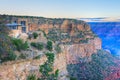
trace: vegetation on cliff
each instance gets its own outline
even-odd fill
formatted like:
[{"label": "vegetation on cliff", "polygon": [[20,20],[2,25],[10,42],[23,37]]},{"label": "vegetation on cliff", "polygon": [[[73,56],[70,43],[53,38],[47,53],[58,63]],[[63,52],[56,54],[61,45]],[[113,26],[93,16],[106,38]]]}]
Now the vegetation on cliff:
[{"label": "vegetation on cliff", "polygon": [[[74,19],[58,18],[59,19],[53,18],[49,18],[39,17],[27,16],[23,16],[7,15],[0,15],[1,17],[5,17],[3,18],[8,22],[6,23],[11,23],[11,21],[14,21],[18,19],[24,19],[28,21],[28,22],[30,26],[31,24],[30,29],[32,29],[32,31],[36,30],[40,30],[46,33],[43,34],[47,37],[47,39],[53,40],[52,41],[54,42],[66,44],[79,43],[87,43],[88,41],[88,39],[90,39],[94,38],[94,35],[91,30],[89,26],[86,22],[79,20]],[[36,38],[37,38],[38,34],[37,33],[33,33],[33,37]],[[33,25],[32,27],[32,24],[36,24],[36,26]],[[45,34],[47,33],[48,35]],[[29,38],[31,38],[30,36]],[[35,28],[37,29],[34,29]]]},{"label": "vegetation on cliff", "polygon": [[[94,42],[95,37],[97,37],[91,30],[89,26],[83,21],[72,19],[55,19],[39,17],[19,16],[11,16],[5,15],[1,16],[0,14],[0,16],[1,17],[4,18],[3,23],[2,21],[0,17],[0,21],[0,59],[2,62],[14,60],[18,57],[17,59],[26,59],[30,54],[30,59],[32,55],[32,59],[39,59],[43,56],[41,55],[46,55],[47,59],[47,61],[38,67],[40,67],[39,72],[41,75],[41,77],[39,77],[33,74],[28,76],[27,80],[57,80],[59,70],[53,71],[54,58],[56,54],[50,52],[53,52],[58,53],[62,52],[60,45],[68,44],[68,48],[70,44],[79,44],[84,46],[84,44],[90,43],[89,40],[92,40],[92,38]],[[82,51],[84,52],[82,53],[79,52],[80,47],[79,49],[72,49],[71,47],[71,51],[69,50],[72,54],[73,57],[75,55],[75,51],[77,53],[79,53],[75,58],[78,58],[80,53],[82,55],[86,52],[86,54],[84,58],[79,58],[80,63],[68,64],[67,66],[67,70],[69,74],[70,78],[70,80],[102,80],[108,76],[113,70],[110,68],[113,66],[117,66],[117,65],[114,61],[114,57],[110,54],[109,53],[99,49],[97,54],[92,54],[91,49],[92,50],[95,50],[96,49],[92,47],[89,49],[87,49],[91,46],[87,45],[89,47],[81,48],[81,52]],[[13,20],[19,18],[28,19],[30,24],[35,23],[40,26],[40,25],[45,24],[44,28],[47,24],[47,28],[41,29],[36,33],[38,31],[33,31],[33,34],[30,34],[32,35],[27,38],[28,42],[26,41],[25,43],[23,40],[19,39],[12,38],[8,36],[9,32],[10,32],[3,24],[4,22],[9,23]],[[39,33],[39,31],[43,32],[45,39],[41,39],[41,42],[39,39],[44,37],[40,37],[41,33]],[[15,55],[14,51],[17,51],[19,55],[19,57],[17,56]],[[44,54],[45,51],[49,51],[49,53]],[[85,57],[90,54],[93,56]],[[66,56],[72,60],[72,57]],[[48,31],[47,32],[43,31],[45,30],[48,29]],[[94,43],[93,41],[93,45],[98,45]],[[48,25],[52,25],[51,27]],[[67,62],[67,58],[66,61],[63,62]],[[27,54],[28,52],[28,55],[25,55]],[[70,53],[65,53],[68,54]]]},{"label": "vegetation on cliff", "polygon": [[14,49],[15,49],[13,44],[12,43],[12,38],[8,36],[8,35],[10,31],[4,24],[4,18],[3,20],[0,16],[0,61],[2,62],[14,60],[16,59],[16,55],[14,53]]},{"label": "vegetation on cliff", "polygon": [[44,44],[43,43],[39,43],[31,42],[31,46],[35,47],[36,49],[41,50],[44,48]]},{"label": "vegetation on cliff", "polygon": [[15,48],[19,51],[23,50],[27,50],[29,48],[28,43],[26,40],[25,43],[22,39],[18,39],[14,38],[12,40],[13,45],[15,45]]},{"label": "vegetation on cliff", "polygon": [[38,35],[35,31],[33,34],[34,39],[35,39],[39,36]]},{"label": "vegetation on cliff", "polygon": [[53,80],[57,80],[58,76],[59,70],[56,70],[54,73],[53,70],[54,56],[54,53],[47,53],[45,54],[47,58],[47,61],[42,65],[40,65],[39,72],[41,73],[41,77],[38,77],[40,78],[36,79],[36,76],[33,74],[28,76],[27,79],[28,80]]},{"label": "vegetation on cliff", "polygon": [[7,21],[10,22],[14,19],[22,18],[23,19],[29,19],[30,24],[31,23],[44,24],[54,24],[52,25],[57,24],[62,24],[64,20],[69,20],[76,23],[77,24],[78,23],[82,24],[80,23],[86,23],[83,21],[74,19],[60,18],[51,18],[39,17],[35,16],[37,17],[33,16],[24,16],[10,15],[0,15],[1,18],[4,18],[5,21],[9,20]]},{"label": "vegetation on cliff", "polygon": [[88,57],[83,58],[79,59],[80,61],[80,63],[76,64],[70,64],[67,66],[67,70],[68,70],[70,76],[77,78],[77,80],[104,80],[107,76],[113,72],[111,68],[111,67],[115,66],[119,66],[113,61],[115,61],[115,57],[114,57],[109,53],[102,50],[98,50],[98,53],[97,54],[93,54],[91,57],[91,61],[88,60]]},{"label": "vegetation on cliff", "polygon": [[50,51],[54,50],[53,49],[52,41],[48,41],[47,44],[47,49]]}]

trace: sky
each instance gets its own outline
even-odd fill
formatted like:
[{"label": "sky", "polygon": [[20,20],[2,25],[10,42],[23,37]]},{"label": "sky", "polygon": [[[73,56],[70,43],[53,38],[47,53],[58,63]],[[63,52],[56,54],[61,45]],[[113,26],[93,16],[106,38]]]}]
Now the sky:
[{"label": "sky", "polygon": [[53,18],[86,18],[90,17],[88,18],[101,17],[120,17],[120,0],[0,0],[0,14],[4,14],[17,15],[22,15],[35,16],[39,16]]}]

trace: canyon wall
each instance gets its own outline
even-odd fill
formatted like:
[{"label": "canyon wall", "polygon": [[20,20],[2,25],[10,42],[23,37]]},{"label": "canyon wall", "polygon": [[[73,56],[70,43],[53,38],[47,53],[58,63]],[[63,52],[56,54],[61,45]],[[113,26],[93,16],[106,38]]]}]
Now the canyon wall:
[{"label": "canyon wall", "polygon": [[[54,64],[54,70],[59,69],[60,73],[59,74],[59,79],[57,80],[65,80],[68,75],[67,72],[66,68],[68,64],[72,64],[79,63],[78,59],[81,58],[88,56],[91,56],[94,52],[95,54],[97,49],[101,49],[101,40],[99,38],[95,38],[95,39],[90,41],[89,43],[81,44],[64,45],[61,45],[61,47],[63,51],[60,53],[56,54]],[[39,59],[35,60],[24,60],[9,62],[2,64],[1,63],[0,70],[0,80],[26,80],[26,78],[29,74],[34,73],[38,76],[40,76],[39,71],[39,65],[43,64],[46,60],[46,57],[44,56]]]},{"label": "canyon wall", "polygon": [[[47,39],[49,39],[53,41],[54,45],[60,45],[62,52],[60,53],[56,53],[55,57],[54,66],[53,65],[54,71],[59,68],[59,75],[58,80],[69,80],[69,77],[81,77],[80,80],[86,80],[92,78],[91,80],[95,79],[98,80],[104,80],[100,77],[103,77],[105,74],[105,80],[115,80],[115,78],[113,77],[120,78],[120,70],[118,69],[115,71],[114,69],[113,72],[109,72],[112,74],[106,76],[106,74],[110,71],[111,71],[111,67],[110,69],[108,67],[112,61],[115,59],[112,59],[111,55],[106,55],[104,51],[102,52],[98,50],[101,49],[101,43],[102,45],[100,38],[99,38],[92,32],[90,27],[86,22],[78,20],[70,19],[55,19],[39,17],[34,17],[22,16],[24,17],[16,16],[6,16],[6,23],[10,23],[20,19],[27,21],[27,25],[29,26],[28,30],[34,32],[38,31],[45,32],[47,36],[43,36],[46,38],[44,39],[40,39],[43,37],[39,37],[39,40],[40,41],[44,43],[48,42],[47,41]],[[4,63],[0,65],[0,80],[26,80],[26,79],[28,75],[33,73],[37,75],[37,76],[41,76],[41,74],[39,72],[39,65],[41,65],[47,60],[45,56],[44,56],[39,59],[35,59],[21,60]],[[101,27],[100,23],[98,24],[97,22],[97,25],[94,25],[92,28],[93,31],[95,31],[99,32],[98,35],[102,35],[103,33],[103,37],[105,36],[104,32],[109,32],[108,29],[102,28],[99,29],[95,26],[99,26]],[[114,28],[113,31],[117,32],[116,33],[115,35],[118,35],[119,29],[117,30],[113,26],[110,28],[110,26],[107,27],[110,29],[111,29]],[[111,36],[112,35],[108,35],[107,39]],[[120,28],[118,24],[116,28]],[[109,40],[107,40],[106,39],[105,44],[107,41],[107,44]],[[84,59],[88,59],[86,60],[84,62]],[[119,40],[118,38],[115,39]],[[109,70],[109,71],[105,71],[108,70]],[[76,74],[75,72],[76,70]]]},{"label": "canyon wall", "polygon": [[96,33],[102,40],[102,48],[107,50],[111,53],[115,55],[119,55],[120,51],[119,48],[120,50],[120,45],[119,47],[120,43],[119,41],[120,41],[119,35],[120,37],[120,32],[119,34],[120,28],[120,22],[89,22],[89,24],[91,27],[91,28],[95,34]]},{"label": "canyon wall", "polygon": [[[67,66],[70,64],[75,64],[80,63],[79,59],[82,58],[87,57],[91,57],[91,55],[96,53],[97,51],[97,50],[101,49],[101,42],[100,38],[96,37],[94,33],[92,32],[90,27],[86,22],[78,20],[72,19],[57,19],[45,18],[37,17],[39,18],[29,17],[22,17],[24,18],[19,17],[7,16],[7,23],[8,23],[21,20],[21,19],[27,21],[28,30],[33,32],[38,30],[43,31],[47,34],[43,37],[48,37],[45,39],[49,39],[53,41],[54,45],[58,45],[61,47],[62,51],[61,53],[56,53],[55,57],[54,66],[54,71],[57,69],[59,69],[59,75],[58,80],[67,80],[68,75]],[[39,72],[39,65],[41,65],[46,61],[46,57],[44,56],[39,59],[35,60],[36,59],[30,60],[22,60],[10,62],[5,63],[0,65],[0,80],[26,80],[26,79],[28,75],[33,73],[38,76],[42,75]],[[89,61],[91,61],[90,58]],[[45,42],[44,40],[43,43]],[[53,51],[54,53],[54,50]]]}]

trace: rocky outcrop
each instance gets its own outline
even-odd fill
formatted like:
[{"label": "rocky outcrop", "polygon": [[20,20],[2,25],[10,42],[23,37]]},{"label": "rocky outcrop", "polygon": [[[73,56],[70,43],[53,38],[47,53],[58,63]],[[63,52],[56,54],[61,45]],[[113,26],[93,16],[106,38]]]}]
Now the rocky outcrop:
[{"label": "rocky outcrop", "polygon": [[0,75],[0,80],[26,80],[26,77],[30,74],[28,73],[37,72],[39,71],[39,65],[43,64],[46,60],[46,57],[44,57],[39,60],[21,60],[23,61],[19,60],[21,61],[7,62],[6,64],[2,64],[0,67],[0,72],[1,70]]},{"label": "rocky outcrop", "polygon": [[[9,62],[5,63],[0,66],[0,72],[1,70],[0,75],[0,80],[26,80],[26,79],[29,74],[33,74],[31,73],[38,75],[36,76],[40,76],[39,71],[39,65],[41,65],[46,61],[46,57],[44,55],[41,59],[37,60],[24,60]],[[66,65],[67,67],[66,61],[66,57],[65,55],[67,54],[63,54],[61,53],[57,55],[56,55],[54,64],[53,68],[54,66],[54,70],[59,69],[60,73],[60,75],[59,80],[65,80],[66,77],[65,77],[67,74]]]},{"label": "rocky outcrop", "polygon": [[113,56],[109,53],[103,50],[97,50],[97,53],[96,54],[92,54],[92,56],[91,57],[87,57],[81,58],[79,59],[80,63],[70,64],[68,64],[67,69],[68,72],[70,76],[76,78],[78,80],[118,80],[119,78],[119,68],[118,64],[120,64],[115,62],[117,60],[116,57]]},{"label": "rocky outcrop", "polygon": [[20,22],[21,20],[26,22],[26,26],[30,27],[27,29],[30,31],[34,31],[39,29],[44,30],[45,30],[46,34],[48,30],[54,27],[57,28],[61,28],[59,29],[63,30],[63,32],[69,32],[67,31],[73,32],[76,27],[77,27],[79,31],[89,31],[90,29],[90,28],[86,23],[86,22],[80,20],[72,19],[63,19],[65,18],[57,19],[48,18],[38,17],[24,16],[17,16],[3,15],[4,16],[0,15],[0,17],[2,17],[6,20],[5,23],[17,22],[15,21]]},{"label": "rocky outcrop", "polygon": [[97,52],[97,50],[101,49],[101,40],[99,38],[95,38],[95,39],[90,41],[89,43],[81,44],[66,45],[65,45],[61,47],[65,50],[64,51],[63,53],[67,53],[66,54],[67,63],[69,64],[73,63],[71,64],[79,63],[79,58],[90,57],[92,54]]},{"label": "rocky outcrop", "polygon": [[[70,64],[75,64],[80,63],[79,59],[82,58],[87,57],[91,57],[91,55],[96,53],[98,49],[101,49],[101,40],[97,37],[95,37],[90,28],[88,24],[82,21],[80,21],[72,19],[58,19],[40,18],[35,18],[27,17],[29,28],[28,30],[30,31],[39,30],[39,29],[43,31],[47,34],[47,38],[51,40],[56,44],[54,45],[58,45],[61,47],[62,51],[61,53],[56,53],[55,57],[54,66],[54,71],[57,69],[59,69],[59,79],[57,80],[66,80],[68,76],[67,66]],[[43,64],[46,60],[46,57],[44,56],[37,60],[30,60],[16,61],[4,64],[3,63],[0,67],[0,80],[26,80],[26,78],[30,73],[34,73],[38,76],[40,76],[39,71],[39,65]],[[13,20],[17,18],[18,19],[22,17],[11,17],[12,21],[15,21]],[[39,37],[38,38],[40,41]],[[36,42],[35,40],[34,42]]]},{"label": "rocky outcrop", "polygon": [[[79,44],[65,45],[61,45],[61,47],[63,50],[63,52],[62,53],[56,54],[54,64],[54,70],[59,69],[60,73],[59,74],[59,80],[65,80],[67,75],[68,75],[66,67],[68,66],[66,65],[73,63],[71,64],[79,63],[78,59],[82,57],[82,58],[87,56],[91,56],[92,54],[96,52],[97,49],[101,49],[101,45],[97,45],[95,44],[99,44],[101,43],[99,39],[100,38],[97,38],[95,39],[89,43],[83,44]],[[18,80],[16,79],[22,80],[26,80],[26,78],[29,74],[30,73],[36,73],[37,76],[40,76],[39,71],[39,65],[43,64],[46,60],[46,57],[44,56],[39,59],[37,60],[27,60],[11,62],[5,63],[0,66],[0,80]]]},{"label": "rocky outcrop", "polygon": [[120,69],[118,70],[115,72],[114,72],[111,74],[106,78],[104,79],[107,80],[119,80],[120,78]]}]

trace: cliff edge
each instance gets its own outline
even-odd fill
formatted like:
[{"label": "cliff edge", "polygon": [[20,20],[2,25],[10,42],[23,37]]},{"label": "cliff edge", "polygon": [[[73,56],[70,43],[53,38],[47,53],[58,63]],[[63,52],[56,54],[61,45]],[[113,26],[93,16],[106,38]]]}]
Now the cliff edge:
[{"label": "cliff edge", "polygon": [[[101,43],[102,45],[101,39],[94,34],[91,30],[90,26],[86,23],[84,21],[80,21],[72,19],[57,19],[41,18],[29,17],[7,16],[8,21],[7,19],[6,23],[12,21],[21,19],[26,19],[29,26],[29,31],[32,32],[40,32],[39,35],[42,31],[42,35],[44,34],[44,39],[41,39],[43,36],[41,38],[40,36],[36,39],[31,40],[27,39],[25,39],[29,41],[27,42],[35,41],[33,42],[38,42],[42,41],[44,43],[49,40],[52,41],[53,45],[52,53],[53,52],[55,53],[54,70],[59,69],[59,75],[58,80],[68,80],[71,78],[69,77],[74,77],[78,80],[89,80],[87,79],[94,80],[92,79],[98,80],[102,80],[108,76],[110,74],[105,72],[106,71],[111,68],[106,68],[113,65],[114,61],[113,62],[112,64],[108,61],[110,57],[111,63],[114,59],[109,53],[104,51],[105,50],[101,50]],[[26,77],[31,73],[33,73],[37,75],[38,76],[40,76],[39,69],[39,65],[41,65],[46,61],[46,57],[44,56],[44,52],[47,50],[45,49],[42,51],[37,50],[38,55],[39,53],[41,54],[42,52],[42,56],[41,58],[36,60],[34,59],[17,60],[17,61],[8,62],[1,64],[0,69],[0,79],[3,80],[18,80],[16,79],[22,80],[26,80]],[[58,46],[62,49],[61,50],[60,52],[55,51],[56,46]],[[33,47],[31,52],[36,50]],[[98,74],[95,73],[95,71],[98,71]],[[107,63],[102,63],[105,61]],[[91,75],[89,74],[93,74],[93,76]],[[94,70],[93,68],[94,66]],[[99,75],[100,73],[100,77]]]}]

